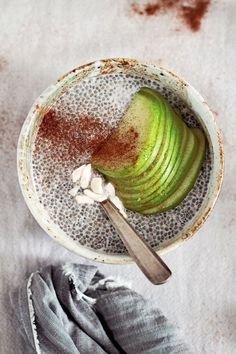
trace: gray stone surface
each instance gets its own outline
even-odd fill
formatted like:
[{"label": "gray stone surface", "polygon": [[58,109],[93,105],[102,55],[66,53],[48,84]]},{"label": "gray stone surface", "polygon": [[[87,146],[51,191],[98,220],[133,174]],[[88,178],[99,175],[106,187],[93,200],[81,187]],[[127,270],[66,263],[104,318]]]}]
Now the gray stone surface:
[{"label": "gray stone surface", "polygon": [[235,289],[236,280],[235,220],[236,194],[235,124],[236,36],[236,4],[234,0],[222,1],[214,1],[200,31],[196,33],[189,32],[171,13],[161,16],[146,19],[130,14],[130,2],[125,0],[115,1],[108,0],[68,1],[59,1],[0,0],[0,196],[1,200],[0,215],[1,238],[0,245],[1,264],[0,269],[0,354],[25,353],[14,320],[13,314],[9,304],[9,293],[12,288],[20,285],[27,274],[44,265],[68,261],[89,262],[70,253],[52,240],[42,231],[28,211],[18,186],[16,168],[16,146],[20,128],[34,99],[51,83],[70,69],[79,65],[99,58],[114,57],[130,57],[143,59],[158,63],[176,72],[187,80],[201,92],[217,115],[216,119],[223,131],[226,157],[225,180],[221,194],[212,216],[193,239],[164,258],[173,271],[173,277],[168,284],[158,287],[152,286],[134,265],[124,266],[99,266],[104,272],[125,278],[133,284],[134,288],[163,310],[166,315],[182,328],[187,342],[192,343],[196,353],[228,354],[235,353],[236,341],[235,321],[236,315]]}]

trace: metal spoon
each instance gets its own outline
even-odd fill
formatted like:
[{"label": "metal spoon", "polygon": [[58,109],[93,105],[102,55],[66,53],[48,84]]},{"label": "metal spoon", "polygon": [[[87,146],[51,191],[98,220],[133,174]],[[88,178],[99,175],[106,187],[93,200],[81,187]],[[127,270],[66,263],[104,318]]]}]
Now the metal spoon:
[{"label": "metal spoon", "polygon": [[130,255],[142,271],[151,282],[156,285],[165,283],[171,275],[171,271],[163,261],[151,248],[136,232],[111,201],[107,200],[100,203],[109,218],[111,222],[116,229],[120,237],[127,249]]}]

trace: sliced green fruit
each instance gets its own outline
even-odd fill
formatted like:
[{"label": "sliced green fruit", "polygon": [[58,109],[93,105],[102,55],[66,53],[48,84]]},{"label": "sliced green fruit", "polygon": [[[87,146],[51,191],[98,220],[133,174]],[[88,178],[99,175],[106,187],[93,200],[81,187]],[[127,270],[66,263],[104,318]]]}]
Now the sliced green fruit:
[{"label": "sliced green fruit", "polygon": [[[155,107],[156,120],[157,119],[158,120],[158,124],[156,138],[156,143],[149,158],[145,161],[145,163],[140,166],[137,170],[127,177],[124,177],[129,180],[136,177],[147,170],[152,164],[160,150],[163,142],[165,139],[165,135],[164,133],[168,122],[165,118],[165,106],[161,100],[159,98],[158,107]],[[141,89],[143,93],[147,93],[147,95],[151,95],[150,94],[146,89],[147,88],[142,88],[144,89]],[[123,177],[120,178],[123,179]]]},{"label": "sliced green fruit", "polygon": [[156,154],[160,147],[163,139],[163,134],[165,123],[165,118],[163,113],[164,105],[158,104],[156,99],[149,93],[141,89],[134,97],[124,117],[118,126],[107,140],[101,147],[92,157],[92,166],[96,169],[107,176],[114,177],[123,177],[131,176],[144,171],[152,163],[155,158]]},{"label": "sliced green fruit", "polygon": [[174,175],[176,171],[179,167],[182,161],[182,152],[190,150],[194,144],[194,137],[187,127],[181,124],[177,120],[177,124],[179,124],[179,135],[174,148],[170,148],[169,154],[169,158],[167,158],[153,177],[148,179],[148,181],[143,184],[141,189],[136,187],[134,187],[128,191],[125,188],[120,190],[121,189],[117,188],[117,193],[122,199],[125,203],[132,204],[138,201],[139,206],[153,198],[153,195],[156,195],[156,192],[162,191],[168,183],[170,176]]},{"label": "sliced green fruit", "polygon": [[118,179],[112,178],[108,178],[117,188],[122,190],[126,193],[132,192],[132,190],[139,190],[141,185],[146,182],[153,178],[160,169],[164,171],[166,167],[167,167],[172,155],[170,152],[172,152],[178,138],[179,131],[172,125],[172,129],[167,133],[165,134],[165,138],[163,143],[155,159],[151,165],[140,175],[134,177]]},{"label": "sliced green fruit", "polygon": [[198,150],[193,163],[191,167],[187,172],[184,178],[179,185],[176,185],[174,193],[167,198],[163,203],[146,209],[141,212],[144,214],[151,214],[163,212],[174,208],[182,202],[194,185],[199,174],[204,158],[205,154],[206,144],[205,137],[203,133],[200,129],[194,129],[194,133],[198,141]]},{"label": "sliced green fruit", "polygon": [[198,128],[188,128],[177,112],[169,105],[168,101],[157,92],[148,88],[142,88],[134,97],[124,117],[108,139],[92,157],[92,166],[105,175],[106,178],[114,184],[117,194],[127,208],[145,214],[158,213],[174,207],[183,200],[195,182],[203,160],[205,149],[205,136]]},{"label": "sliced green fruit", "polygon": [[173,168],[169,174],[167,179],[160,185],[159,184],[152,194],[142,198],[139,203],[131,206],[134,203],[130,201],[124,201],[132,210],[135,206],[135,210],[141,212],[148,207],[151,207],[159,204],[169,197],[172,194],[176,187],[184,177],[186,173],[191,166],[194,161],[196,154],[198,150],[198,144],[194,132],[195,129],[187,129],[188,135],[186,142],[182,145],[180,150],[178,152],[178,156]]},{"label": "sliced green fruit", "polygon": [[[179,129],[176,129],[177,124],[178,125],[172,115],[168,114],[169,107],[167,106],[167,102],[158,94],[154,91],[146,88],[142,89],[153,94],[159,101],[161,100],[165,107],[164,112],[165,122],[165,128],[163,133],[163,137],[161,145],[156,155],[154,160],[144,172],[140,173],[136,176],[121,178],[108,178],[119,190],[120,185],[124,192],[129,192],[131,186],[131,189],[136,186],[139,186],[154,176],[157,172],[161,173],[160,168],[163,172],[168,165],[168,164],[171,157],[172,151],[180,133]],[[178,116],[179,124],[183,124],[183,123]],[[182,129],[180,129],[182,135]]]}]

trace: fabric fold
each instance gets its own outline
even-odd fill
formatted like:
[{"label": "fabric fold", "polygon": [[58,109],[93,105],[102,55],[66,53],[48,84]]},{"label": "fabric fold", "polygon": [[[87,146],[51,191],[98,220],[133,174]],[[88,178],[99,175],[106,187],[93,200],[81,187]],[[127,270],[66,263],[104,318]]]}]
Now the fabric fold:
[{"label": "fabric fold", "polygon": [[125,353],[129,354],[180,353],[190,353],[189,349],[183,342],[177,329],[173,327],[157,308],[152,308],[146,300],[140,295],[120,282],[115,281],[111,276],[107,278],[99,272],[95,266],[72,264],[67,264],[62,266],[50,266],[32,274],[22,288],[15,292],[12,296],[12,304],[16,312],[21,333],[25,341],[27,348],[25,354],[34,352],[38,354],[92,354],[112,354]]}]

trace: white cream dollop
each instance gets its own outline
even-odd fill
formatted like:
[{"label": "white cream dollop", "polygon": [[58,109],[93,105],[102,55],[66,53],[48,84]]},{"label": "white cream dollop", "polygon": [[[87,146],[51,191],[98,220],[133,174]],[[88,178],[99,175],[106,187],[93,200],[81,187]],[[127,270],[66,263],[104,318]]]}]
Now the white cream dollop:
[{"label": "white cream dollop", "polygon": [[81,188],[85,189],[89,186],[91,178],[92,178],[92,171],[91,164],[87,164],[82,171],[80,179],[80,184]]},{"label": "white cream dollop", "polygon": [[76,202],[79,204],[93,204],[94,202],[94,200],[85,195],[84,195],[80,194],[82,195],[77,195],[75,198]]},{"label": "white cream dollop", "polygon": [[95,193],[102,194],[104,193],[103,186],[103,181],[101,177],[93,177],[91,181],[91,182],[90,186],[92,191]]},{"label": "white cream dollop", "polygon": [[85,189],[84,192],[84,194],[95,201],[100,202],[101,202],[107,199],[106,195],[102,194],[95,193],[89,189]]},{"label": "white cream dollop", "polygon": [[83,165],[79,167],[74,170],[72,174],[72,181],[75,183],[79,181],[81,177],[81,175],[86,165]]},{"label": "white cream dollop", "polygon": [[92,169],[91,164],[84,164],[74,170],[71,176],[72,180],[75,185],[69,192],[75,199],[78,204],[92,204],[95,202],[102,202],[108,199],[115,205],[123,216],[127,218],[124,207],[122,202],[115,193],[115,189],[111,182],[105,183],[103,177],[95,175]]}]

